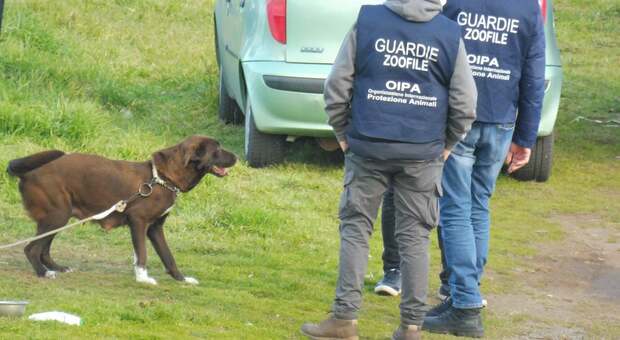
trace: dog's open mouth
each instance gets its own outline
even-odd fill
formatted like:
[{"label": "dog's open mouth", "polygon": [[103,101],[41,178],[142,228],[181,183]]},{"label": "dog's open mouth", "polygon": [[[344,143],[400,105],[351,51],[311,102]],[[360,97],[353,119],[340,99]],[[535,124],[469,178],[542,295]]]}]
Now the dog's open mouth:
[{"label": "dog's open mouth", "polygon": [[215,166],[212,166],[210,170],[211,173],[219,177],[224,177],[228,175],[228,169]]}]

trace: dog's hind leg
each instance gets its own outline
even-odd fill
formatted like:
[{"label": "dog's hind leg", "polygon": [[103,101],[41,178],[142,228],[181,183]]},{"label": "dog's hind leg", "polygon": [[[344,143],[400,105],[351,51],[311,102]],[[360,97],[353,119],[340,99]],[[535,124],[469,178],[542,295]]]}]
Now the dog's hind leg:
[{"label": "dog's hind leg", "polygon": [[[19,186],[20,191],[22,195],[24,206],[33,220],[37,222],[37,236],[64,226],[68,222],[71,212],[69,194],[57,188],[50,188],[50,185],[45,185],[38,179],[30,179],[21,179]],[[49,236],[42,239],[31,242],[24,248],[24,253],[36,272],[37,276],[42,277],[54,278],[56,273],[47,261],[45,253],[49,254],[49,249],[53,236]]]},{"label": "dog's hind leg", "polygon": [[198,284],[197,280],[191,277],[185,277],[178,269],[173,256],[167,244],[163,230],[163,225],[167,216],[166,214],[148,228],[147,234],[153,246],[160,258],[166,269],[167,273],[171,275],[174,279],[192,284]]},{"label": "dog's hind leg", "polygon": [[41,257],[42,249],[44,244],[43,240],[38,240],[29,243],[24,249],[24,253],[34,269],[37,276],[42,277],[55,278],[55,272],[49,270],[43,265],[41,261]]},{"label": "dog's hind leg", "polygon": [[135,257],[134,270],[137,283],[138,282],[156,285],[157,281],[153,278],[148,276],[148,272],[146,266],[147,257],[146,246],[146,239],[147,227],[146,223],[135,221],[130,221],[130,228]]},{"label": "dog's hind leg", "polygon": [[[36,273],[38,277],[55,278],[56,272],[54,268],[49,267],[41,260],[43,259],[46,246],[50,247],[47,242],[51,243],[50,237],[49,237],[31,242],[24,248],[24,252]],[[38,223],[37,231],[37,235],[40,235],[44,233],[58,228],[64,225],[69,220],[66,218],[60,223],[54,223],[52,228],[49,223],[41,222]]]},{"label": "dog's hind leg", "polygon": [[66,273],[74,271],[70,268],[65,266],[58,265],[51,257],[50,252],[51,245],[54,239],[57,234],[55,234],[45,238],[41,240],[46,241],[43,247],[43,251],[41,255],[41,261],[44,266],[53,271]]}]

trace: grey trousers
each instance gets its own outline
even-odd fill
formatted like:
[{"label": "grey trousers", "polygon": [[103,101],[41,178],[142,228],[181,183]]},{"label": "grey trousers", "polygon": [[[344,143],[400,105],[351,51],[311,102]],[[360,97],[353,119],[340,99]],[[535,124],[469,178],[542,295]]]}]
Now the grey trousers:
[{"label": "grey trousers", "polygon": [[393,184],[396,213],[396,227],[395,234],[401,259],[402,291],[400,308],[402,325],[421,325],[426,311],[426,299],[428,284],[428,272],[429,260],[428,249],[430,232],[438,223],[439,213],[438,198],[441,194],[441,177],[443,165],[443,159],[427,161],[381,161],[363,158],[347,151],[345,159],[344,189],[341,196],[339,211],[340,223],[340,262],[335,301],[332,309],[337,319],[356,319],[361,306],[365,275],[367,270],[369,250],[369,241],[383,195],[389,185]]}]

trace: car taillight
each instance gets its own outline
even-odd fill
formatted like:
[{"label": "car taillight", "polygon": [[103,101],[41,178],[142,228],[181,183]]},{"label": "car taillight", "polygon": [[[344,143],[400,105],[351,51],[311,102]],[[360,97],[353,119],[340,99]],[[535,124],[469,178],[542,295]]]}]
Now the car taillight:
[{"label": "car taillight", "polygon": [[271,33],[275,40],[283,44],[286,44],[286,0],[267,0],[267,13],[269,25]]},{"label": "car taillight", "polygon": [[543,23],[544,21],[546,24],[547,15],[547,0],[539,0],[539,2],[541,9],[543,19]]}]

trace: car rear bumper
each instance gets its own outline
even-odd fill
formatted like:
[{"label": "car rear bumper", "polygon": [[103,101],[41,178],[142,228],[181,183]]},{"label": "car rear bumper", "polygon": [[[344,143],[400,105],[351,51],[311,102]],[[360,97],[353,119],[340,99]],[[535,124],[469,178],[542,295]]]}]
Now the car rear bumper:
[{"label": "car rear bumper", "polygon": [[323,94],[325,79],[315,78],[310,78],[292,77],[284,76],[264,75],[263,79],[268,87],[272,89],[285,91],[306,93],[311,94]]},{"label": "car rear bumper", "polygon": [[[243,67],[246,80],[248,97],[252,104],[254,117],[257,128],[262,132],[267,133],[298,136],[323,137],[333,137],[333,130],[327,123],[327,116],[324,110],[324,102],[323,98],[324,82],[331,69],[331,65],[286,63],[282,62],[244,62]],[[563,76],[561,67],[547,65],[545,73],[547,82],[538,136],[549,136],[553,131],[558,114]]]},{"label": "car rear bumper", "polygon": [[298,136],[323,137],[333,137],[333,130],[327,123],[327,116],[324,110],[323,89],[324,81],[331,69],[331,65],[307,64],[301,64],[281,62],[243,62],[243,68],[247,86],[247,94],[253,109],[253,115],[257,128],[262,132],[267,133]]}]

